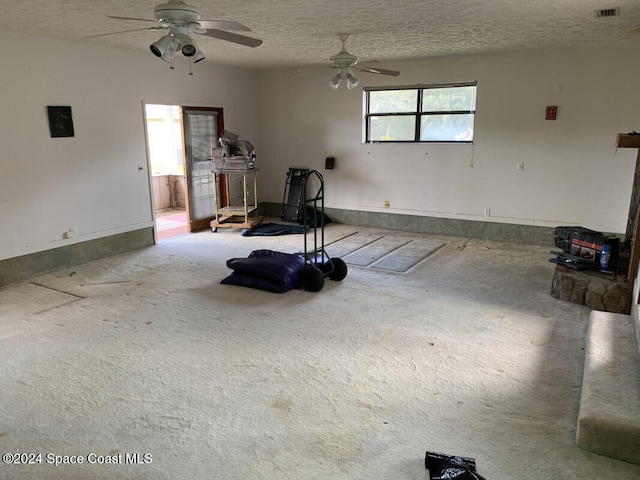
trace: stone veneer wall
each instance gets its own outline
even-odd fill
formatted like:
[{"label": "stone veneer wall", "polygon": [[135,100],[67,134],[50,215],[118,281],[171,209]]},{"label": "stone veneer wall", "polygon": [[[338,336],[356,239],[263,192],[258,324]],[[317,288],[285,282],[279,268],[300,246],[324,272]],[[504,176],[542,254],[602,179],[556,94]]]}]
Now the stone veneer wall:
[{"label": "stone veneer wall", "polygon": [[625,305],[627,290],[627,281],[615,276],[593,271],[576,271],[557,264],[552,284],[552,296],[559,299],[586,306],[594,310],[616,313],[625,313]]}]

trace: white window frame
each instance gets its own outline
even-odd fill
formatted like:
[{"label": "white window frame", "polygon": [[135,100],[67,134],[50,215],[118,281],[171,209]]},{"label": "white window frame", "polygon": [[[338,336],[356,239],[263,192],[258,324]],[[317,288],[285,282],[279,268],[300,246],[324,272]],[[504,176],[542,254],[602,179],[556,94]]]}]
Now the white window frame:
[{"label": "white window frame", "polygon": [[[468,82],[391,87],[364,87],[364,118],[363,139],[364,143],[434,143],[473,144],[473,130],[475,130],[475,95],[473,109],[467,110],[422,111],[422,100],[424,91],[434,89],[448,89],[462,87],[475,87],[477,96],[477,81]],[[431,115],[473,115],[473,126],[470,138],[466,138],[439,140],[422,140],[421,122],[422,118]],[[370,135],[371,119],[382,117],[398,117],[405,116],[413,117],[415,122],[415,127],[414,138],[409,140],[371,140]],[[417,92],[417,99],[415,110],[397,112],[381,113],[370,113],[370,92],[379,91],[398,91],[401,90],[413,90]]]}]

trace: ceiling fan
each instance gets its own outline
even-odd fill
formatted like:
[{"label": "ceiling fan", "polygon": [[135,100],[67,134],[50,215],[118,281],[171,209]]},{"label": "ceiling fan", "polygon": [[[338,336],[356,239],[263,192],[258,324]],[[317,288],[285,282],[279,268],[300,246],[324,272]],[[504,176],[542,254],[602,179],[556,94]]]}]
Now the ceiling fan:
[{"label": "ceiling fan", "polygon": [[249,28],[235,21],[201,20],[201,15],[197,8],[187,4],[180,0],[168,0],[167,3],[157,5],[154,9],[155,20],[142,18],[109,15],[106,17],[121,20],[148,22],[155,22],[152,26],[90,36],[84,38],[91,38],[143,30],[162,31],[169,32],[149,46],[152,53],[166,62],[173,63],[173,54],[179,50],[194,63],[204,60],[205,57],[195,41],[191,38],[190,34],[198,34],[250,47],[257,47],[264,43],[260,40],[224,30],[251,31]]},{"label": "ceiling fan", "polygon": [[358,61],[356,56],[349,53],[346,49],[346,43],[350,38],[350,34],[344,33],[337,35],[342,43],[342,47],[339,53],[330,57],[330,67],[340,70],[329,82],[329,86],[334,89],[338,89],[342,81],[345,80],[349,90],[357,86],[359,82],[353,73],[354,70],[371,73],[393,76],[399,75],[399,71],[368,67],[357,65]]}]

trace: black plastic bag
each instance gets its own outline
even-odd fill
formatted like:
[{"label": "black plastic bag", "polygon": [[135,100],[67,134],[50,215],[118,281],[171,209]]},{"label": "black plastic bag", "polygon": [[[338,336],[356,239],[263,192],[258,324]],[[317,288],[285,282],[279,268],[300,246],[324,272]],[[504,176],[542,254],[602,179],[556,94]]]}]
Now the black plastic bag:
[{"label": "black plastic bag", "polygon": [[481,475],[476,472],[476,462],[473,458],[450,455],[431,451],[427,451],[425,458],[425,467],[429,470],[430,480],[486,480]]}]

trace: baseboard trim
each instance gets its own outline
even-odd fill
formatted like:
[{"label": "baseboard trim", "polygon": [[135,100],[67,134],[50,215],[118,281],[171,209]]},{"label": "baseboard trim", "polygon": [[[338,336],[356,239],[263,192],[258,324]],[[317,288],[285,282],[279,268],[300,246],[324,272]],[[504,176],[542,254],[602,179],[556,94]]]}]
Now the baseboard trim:
[{"label": "baseboard trim", "polygon": [[[325,213],[332,221],[343,224],[367,226],[408,232],[492,240],[553,247],[554,228],[546,227],[430,217],[423,216],[326,208]],[[22,256],[0,260],[0,286],[15,282],[22,281],[34,276],[149,246],[154,245],[153,227],[147,227],[142,229],[83,242]],[[282,210],[282,204],[264,202],[259,205],[261,214],[267,216],[280,217]]]},{"label": "baseboard trim", "polygon": [[[329,208],[325,208],[325,213],[332,221],[343,224],[356,225],[419,233],[491,240],[553,247],[554,228],[537,226],[466,220],[410,215]],[[282,210],[282,204],[264,202],[262,206],[264,215],[280,217]]]},{"label": "baseboard trim", "polygon": [[8,259],[0,260],[0,286],[26,280],[34,276],[99,259],[149,246],[154,245],[154,238],[153,227],[146,228],[100,238]]}]

